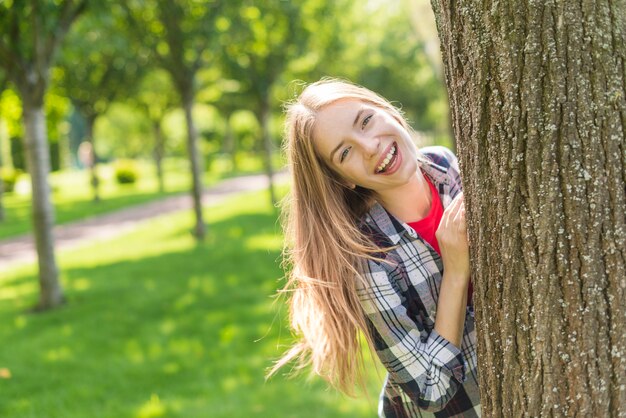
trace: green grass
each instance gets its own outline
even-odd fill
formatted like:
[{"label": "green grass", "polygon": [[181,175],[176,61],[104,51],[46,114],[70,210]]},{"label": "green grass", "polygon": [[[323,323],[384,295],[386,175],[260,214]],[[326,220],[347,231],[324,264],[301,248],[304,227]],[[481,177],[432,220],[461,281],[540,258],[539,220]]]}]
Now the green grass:
[{"label": "green grass", "polygon": [[272,304],[274,291],[282,284],[279,260],[282,240],[276,218],[265,193],[260,192],[232,198],[219,206],[207,209],[211,237],[204,244],[196,244],[189,233],[194,223],[190,212],[183,212],[154,219],[128,235],[68,252],[60,252],[59,259],[68,303],[58,310],[39,314],[25,313],[36,302],[38,291],[34,265],[3,272],[0,282],[0,417],[130,417],[137,418],[160,417],[298,417],[374,417],[379,383],[373,372],[369,383],[371,398],[348,399],[328,389],[321,379],[287,378],[279,375],[265,383],[264,371],[290,342],[284,310]]},{"label": "green grass", "polygon": [[[137,161],[140,172],[139,181],[133,185],[118,185],[114,179],[114,169],[112,164],[99,164],[100,189],[101,201],[94,202],[89,180],[89,172],[85,170],[67,170],[50,174],[52,197],[56,212],[56,224],[62,224],[113,211],[126,207],[147,202],[170,195],[189,191],[191,182],[187,160],[171,159],[165,161],[165,193],[159,193],[155,170],[152,163],[145,161]],[[23,175],[18,186],[23,192],[7,193],[2,197],[7,219],[0,224],[0,240],[32,231],[30,185],[28,175]],[[233,171],[228,157],[224,156],[215,158],[203,179],[205,186],[213,184],[220,179],[237,175],[263,172],[261,157],[243,154],[239,156],[238,171]],[[279,167],[283,164],[278,156],[273,166]]]}]

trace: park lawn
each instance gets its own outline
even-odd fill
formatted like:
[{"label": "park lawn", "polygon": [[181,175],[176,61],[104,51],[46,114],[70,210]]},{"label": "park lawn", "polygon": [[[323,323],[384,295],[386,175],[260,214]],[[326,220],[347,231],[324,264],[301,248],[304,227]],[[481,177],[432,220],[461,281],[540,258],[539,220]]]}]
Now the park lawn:
[{"label": "park lawn", "polygon": [[[179,159],[165,159],[165,193],[159,193],[155,169],[150,161],[136,161],[140,173],[137,183],[130,185],[120,185],[114,180],[114,164],[100,164],[98,171],[101,182],[100,187],[101,201],[94,203],[88,170],[66,170],[50,174],[52,197],[56,212],[56,225],[62,224],[110,212],[190,190],[191,180],[187,160]],[[27,175],[23,175],[17,189],[27,189],[21,192],[8,193],[2,196],[6,214],[6,220],[0,224],[0,239],[21,235],[32,231],[31,211],[30,181]],[[225,155],[214,159],[202,179],[206,187],[226,177],[263,172],[263,166],[261,157],[242,153],[239,157],[238,170],[233,172],[229,158]],[[281,167],[283,162],[278,154],[274,162],[274,167]]]},{"label": "park lawn", "polygon": [[376,415],[376,401],[380,380],[374,372],[373,362],[368,362],[370,397],[348,398],[331,391],[319,378],[309,379],[304,376],[288,380],[282,374],[265,382],[264,371],[290,342],[285,309],[273,303],[275,291],[282,283],[279,265],[282,241],[276,216],[264,191],[235,197],[206,210],[211,235],[205,243],[197,245],[189,234],[193,224],[191,213],[183,212],[154,219],[128,234],[118,238],[58,254],[68,303],[55,311],[38,314],[26,313],[36,301],[38,292],[34,266],[23,266],[3,273],[0,282],[0,417],[127,417],[138,418],[161,417],[244,417],[293,418],[372,417]]}]

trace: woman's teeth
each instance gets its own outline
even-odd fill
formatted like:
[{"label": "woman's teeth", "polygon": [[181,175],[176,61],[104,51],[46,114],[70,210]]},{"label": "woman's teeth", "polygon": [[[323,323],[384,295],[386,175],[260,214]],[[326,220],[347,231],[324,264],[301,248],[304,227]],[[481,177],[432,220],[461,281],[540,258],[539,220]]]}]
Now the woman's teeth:
[{"label": "woman's teeth", "polygon": [[385,158],[381,164],[377,169],[377,173],[380,173],[384,171],[387,167],[387,166],[395,154],[396,148],[395,144],[390,150]]}]

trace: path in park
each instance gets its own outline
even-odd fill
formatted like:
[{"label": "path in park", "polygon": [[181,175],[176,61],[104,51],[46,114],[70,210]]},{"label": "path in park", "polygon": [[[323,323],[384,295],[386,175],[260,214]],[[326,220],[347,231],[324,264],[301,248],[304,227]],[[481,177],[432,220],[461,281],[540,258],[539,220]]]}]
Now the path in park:
[{"label": "path in park", "polygon": [[[129,232],[143,222],[156,217],[183,210],[191,210],[192,206],[191,196],[187,193],[123,209],[114,212],[54,227],[55,243],[55,248],[64,250],[81,246],[89,242],[104,240]],[[268,181],[266,175],[254,175],[233,178],[222,181],[211,187],[205,189],[203,196],[203,205],[208,206],[215,205],[225,198],[237,193],[262,189],[268,187]],[[0,272],[16,265],[36,261],[36,254],[32,234],[0,240]],[[277,184],[286,180],[286,173],[277,173],[274,178]]]}]

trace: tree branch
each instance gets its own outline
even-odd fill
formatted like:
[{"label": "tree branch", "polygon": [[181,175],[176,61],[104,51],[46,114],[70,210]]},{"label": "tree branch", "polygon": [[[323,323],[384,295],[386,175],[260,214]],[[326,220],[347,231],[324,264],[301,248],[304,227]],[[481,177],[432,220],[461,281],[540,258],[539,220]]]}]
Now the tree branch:
[{"label": "tree branch", "polygon": [[0,60],[7,73],[5,76],[17,85],[25,73],[26,68],[23,57],[20,53],[20,41],[19,20],[17,15],[16,8],[12,7],[9,14],[3,20],[9,22],[10,26],[8,31],[9,39],[9,43],[7,43],[0,37]]},{"label": "tree branch", "polygon": [[71,25],[80,15],[86,11],[89,0],[80,0],[74,8],[74,1],[70,0],[64,0],[61,6],[61,9],[56,30],[48,37],[45,49],[45,61],[46,67],[50,65],[53,57],[60,44],[67,33]]}]

